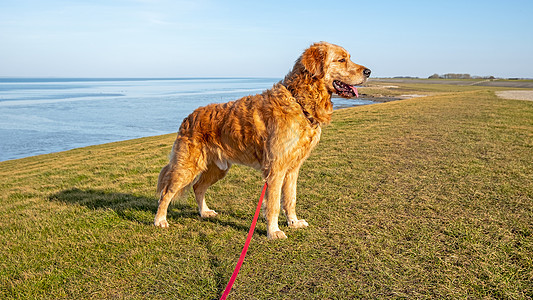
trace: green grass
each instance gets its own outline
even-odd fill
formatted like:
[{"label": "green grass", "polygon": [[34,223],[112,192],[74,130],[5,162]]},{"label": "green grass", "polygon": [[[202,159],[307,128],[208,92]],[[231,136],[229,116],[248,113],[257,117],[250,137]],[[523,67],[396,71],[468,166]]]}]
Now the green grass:
[{"label": "green grass", "polygon": [[[500,298],[521,299],[533,296],[533,102],[498,99],[490,89],[477,89],[473,91],[451,92],[428,97],[335,111],[332,124],[325,128],[321,142],[300,171],[297,210],[311,225],[306,230],[292,230],[282,225],[290,239],[280,241],[267,241],[264,221],[259,222],[246,259],[231,294],[232,299],[458,298]],[[163,230],[151,225],[157,205],[155,188],[158,172],[165,164],[174,138],[174,134],[90,147],[0,163],[0,299],[101,299],[105,298],[160,299],[214,299],[220,296],[233,270],[246,236],[262,186],[259,173],[244,167],[233,167],[226,178],[208,190],[208,204],[220,213],[217,219],[203,220],[198,217],[192,195],[176,201],[169,211],[170,228]]]}]

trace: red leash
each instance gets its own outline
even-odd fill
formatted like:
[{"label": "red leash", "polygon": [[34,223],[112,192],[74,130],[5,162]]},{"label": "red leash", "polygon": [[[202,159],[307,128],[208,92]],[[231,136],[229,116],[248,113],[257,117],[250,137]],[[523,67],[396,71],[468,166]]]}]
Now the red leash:
[{"label": "red leash", "polygon": [[221,300],[225,300],[227,297],[238,274],[247,252],[249,244],[253,235],[256,224],[258,218],[262,203],[267,187],[267,183],[265,183],[259,200],[253,220],[245,243],[242,251],[236,266],[230,279],[220,299]]}]

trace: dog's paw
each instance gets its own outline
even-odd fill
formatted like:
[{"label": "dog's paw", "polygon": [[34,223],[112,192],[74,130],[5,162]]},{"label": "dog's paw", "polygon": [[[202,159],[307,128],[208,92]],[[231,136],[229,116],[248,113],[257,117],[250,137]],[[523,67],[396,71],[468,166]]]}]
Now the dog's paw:
[{"label": "dog's paw", "polygon": [[168,222],[167,222],[166,218],[162,218],[164,219],[156,220],[154,222],[154,226],[164,228],[168,228],[169,226]]},{"label": "dog's paw", "polygon": [[209,218],[216,217],[218,214],[213,210],[208,210],[200,212],[201,217],[204,218]]},{"label": "dog's paw", "polygon": [[308,227],[310,225],[303,219],[299,219],[301,220],[296,220],[290,221],[288,222],[288,226],[295,229]]},{"label": "dog's paw", "polygon": [[286,239],[287,237],[283,231],[277,230],[279,231],[275,231],[271,233],[268,233],[267,235],[268,239],[274,240],[279,239]]}]

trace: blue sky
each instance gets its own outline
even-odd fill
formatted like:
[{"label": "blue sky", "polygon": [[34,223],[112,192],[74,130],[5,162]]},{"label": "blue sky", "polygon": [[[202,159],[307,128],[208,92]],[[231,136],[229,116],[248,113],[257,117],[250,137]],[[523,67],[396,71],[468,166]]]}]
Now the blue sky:
[{"label": "blue sky", "polygon": [[374,76],[413,76],[426,77],[434,73],[469,73],[473,75],[493,75],[499,77],[522,77],[533,78],[533,1],[469,1],[465,0],[431,1],[289,1],[127,0],[76,1],[72,0],[0,0],[0,76],[113,77],[174,77],[207,76],[284,77],[303,50],[315,41],[327,41],[341,45],[351,52],[352,60],[371,68]]}]

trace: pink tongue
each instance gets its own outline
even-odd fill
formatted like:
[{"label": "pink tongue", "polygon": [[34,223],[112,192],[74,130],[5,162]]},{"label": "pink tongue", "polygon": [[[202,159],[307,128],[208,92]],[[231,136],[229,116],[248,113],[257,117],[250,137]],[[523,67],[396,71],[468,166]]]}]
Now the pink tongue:
[{"label": "pink tongue", "polygon": [[353,91],[358,99],[359,96],[358,91],[356,87],[354,86],[350,86]]}]

